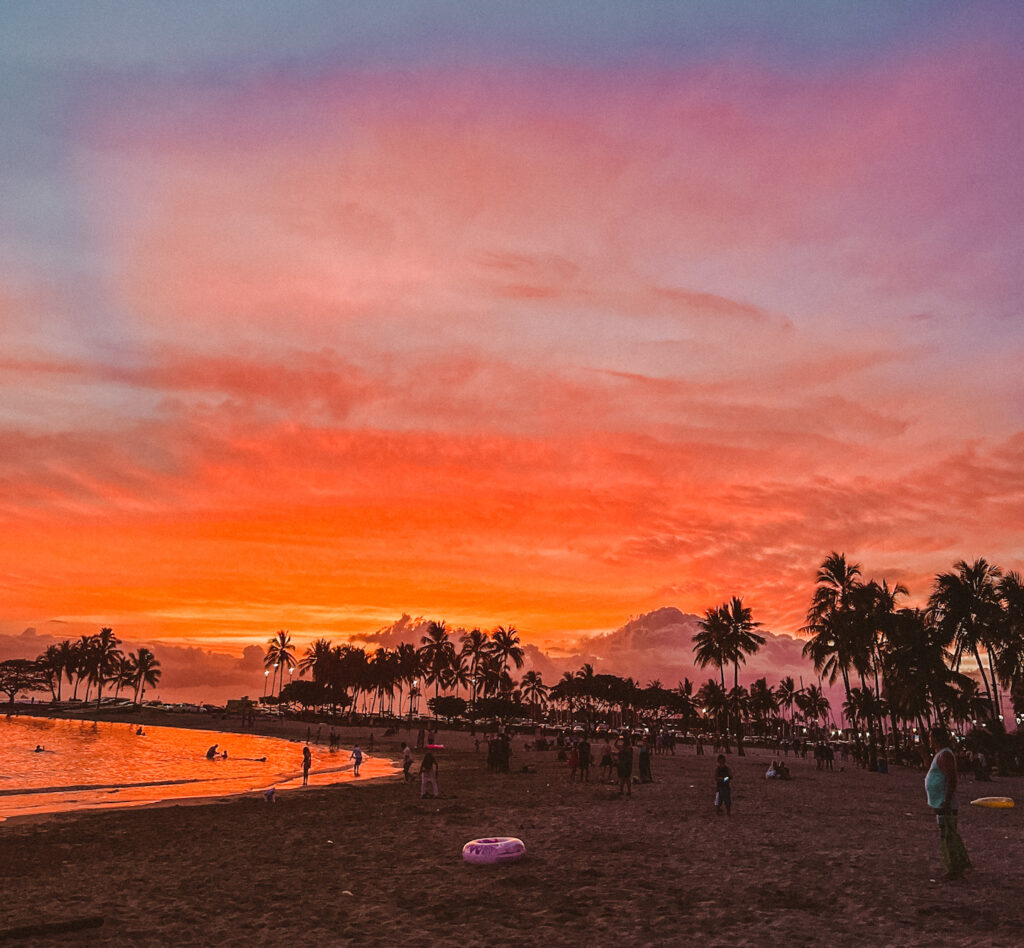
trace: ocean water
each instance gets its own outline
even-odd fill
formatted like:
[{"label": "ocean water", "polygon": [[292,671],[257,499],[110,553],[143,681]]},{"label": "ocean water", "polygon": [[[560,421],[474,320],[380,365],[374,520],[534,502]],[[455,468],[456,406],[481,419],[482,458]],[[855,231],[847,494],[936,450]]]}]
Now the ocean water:
[{"label": "ocean water", "polygon": [[[231,795],[274,787],[284,790],[301,786],[302,742],[245,734],[222,733],[167,727],[146,727],[144,735],[136,735],[136,724],[8,716],[0,717],[0,821],[15,816],[74,810],[134,806],[165,800]],[[311,787],[392,774],[397,770],[389,760],[364,756],[359,778],[353,777],[349,746],[331,754],[325,745],[311,745],[313,763],[309,780]],[[214,742],[229,753],[227,759],[207,760],[206,751]]]}]

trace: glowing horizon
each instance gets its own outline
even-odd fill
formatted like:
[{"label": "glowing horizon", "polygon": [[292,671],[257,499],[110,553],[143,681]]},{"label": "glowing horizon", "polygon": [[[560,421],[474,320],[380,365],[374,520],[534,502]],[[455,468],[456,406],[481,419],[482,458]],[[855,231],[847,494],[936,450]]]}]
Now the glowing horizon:
[{"label": "glowing horizon", "polygon": [[433,25],[402,3],[289,17],[287,5],[267,4],[265,19],[233,31],[198,4],[166,39],[160,4],[112,5],[46,46],[38,38],[67,12],[41,4],[8,11],[3,75],[26,94],[5,106],[11,211],[0,246],[0,520],[1,632],[59,621],[114,625],[122,638],[232,647],[288,627],[298,642],[370,632],[408,613],[468,627],[516,624],[526,640],[557,648],[669,604],[693,614],[739,594],[771,632],[793,634],[803,621],[818,564],[834,548],[924,600],[934,573],[977,556],[1020,571],[1024,546],[1021,220],[1022,17],[997,4],[908,6],[869,25],[845,6],[817,14],[801,3],[768,5],[743,23],[734,6],[648,7],[628,23],[609,6],[593,17],[532,7],[516,28],[496,4],[471,23],[443,4]]}]

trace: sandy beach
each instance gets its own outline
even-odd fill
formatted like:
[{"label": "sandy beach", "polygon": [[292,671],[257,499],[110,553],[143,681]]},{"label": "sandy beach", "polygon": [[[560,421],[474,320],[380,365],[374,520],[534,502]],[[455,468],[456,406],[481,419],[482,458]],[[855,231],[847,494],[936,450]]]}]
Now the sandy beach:
[{"label": "sandy beach", "polygon": [[[419,788],[398,778],[283,794],[274,805],[252,796],[189,806],[176,805],[68,815],[0,825],[0,873],[5,897],[0,908],[0,935],[22,927],[68,922],[94,926],[77,932],[18,937],[17,944],[404,945],[588,944],[815,945],[1019,945],[1024,913],[1019,897],[1021,811],[965,808],[960,824],[976,867],[964,883],[943,883],[934,823],[923,803],[922,774],[897,768],[885,776],[852,769],[820,774],[811,760],[790,760],[795,778],[789,783],[765,782],[766,751],[729,759],[735,776],[733,816],[716,816],[712,808],[712,756],[695,757],[691,747],[654,761],[655,784],[634,787],[632,798],[620,798],[612,786],[572,784],[554,752],[524,751],[522,738],[514,740],[513,772],[491,775],[468,734],[444,733],[440,764],[441,800],[419,799]],[[497,867],[471,867],[459,857],[465,841],[487,835],[518,835],[529,849],[522,861]],[[1024,797],[1024,778],[1009,778],[978,787],[965,783],[964,798],[995,793]],[[377,731],[377,752],[396,753],[405,733],[385,742]],[[366,727],[346,731],[346,739],[367,739]],[[297,725],[275,724],[267,730],[297,730]]]}]

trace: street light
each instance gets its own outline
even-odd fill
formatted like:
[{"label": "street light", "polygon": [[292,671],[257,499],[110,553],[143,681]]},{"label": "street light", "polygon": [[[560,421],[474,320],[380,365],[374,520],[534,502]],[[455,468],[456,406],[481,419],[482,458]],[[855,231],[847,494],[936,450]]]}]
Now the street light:
[{"label": "street light", "polygon": [[265,679],[265,683],[263,695],[264,698],[266,698],[270,672],[268,668],[264,672]]}]

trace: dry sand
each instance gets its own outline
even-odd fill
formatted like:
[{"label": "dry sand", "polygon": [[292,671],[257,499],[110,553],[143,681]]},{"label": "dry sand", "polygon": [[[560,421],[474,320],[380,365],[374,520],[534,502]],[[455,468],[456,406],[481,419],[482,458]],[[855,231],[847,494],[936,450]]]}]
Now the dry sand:
[{"label": "dry sand", "polygon": [[[0,826],[0,932],[30,924],[102,918],[102,924],[87,931],[16,939],[22,945],[596,945],[1021,945],[1024,941],[1024,907],[1019,896],[1022,810],[963,809],[960,826],[976,867],[964,883],[943,883],[934,821],[924,805],[921,773],[896,768],[887,776],[855,770],[819,774],[811,760],[789,760],[796,778],[790,783],[765,783],[766,752],[729,758],[735,777],[733,817],[715,816],[711,757],[695,757],[691,748],[653,761],[655,784],[635,787],[630,800],[603,784],[573,785],[553,752],[523,752],[523,739],[515,739],[512,774],[487,774],[484,751],[474,752],[470,736],[445,734],[440,760],[441,800],[419,799],[419,788],[398,778],[285,794],[273,805],[249,796],[210,806],[174,806],[73,815]],[[463,843],[485,835],[514,835],[526,841],[528,855],[518,863],[479,868],[461,862]],[[1010,795],[1024,802],[1024,778],[975,786],[968,780],[962,796]],[[379,740],[376,748],[397,754],[398,740]],[[365,743],[368,730],[345,731]]]}]

